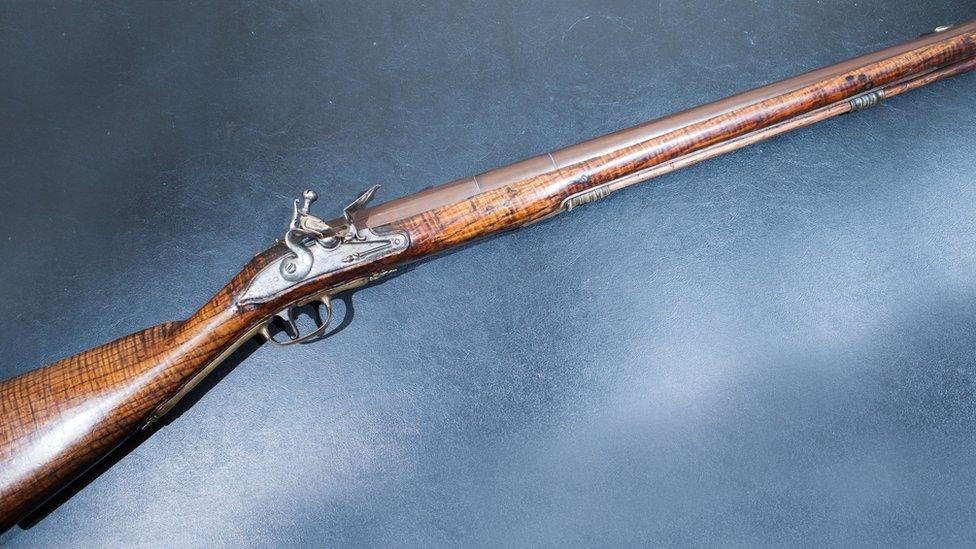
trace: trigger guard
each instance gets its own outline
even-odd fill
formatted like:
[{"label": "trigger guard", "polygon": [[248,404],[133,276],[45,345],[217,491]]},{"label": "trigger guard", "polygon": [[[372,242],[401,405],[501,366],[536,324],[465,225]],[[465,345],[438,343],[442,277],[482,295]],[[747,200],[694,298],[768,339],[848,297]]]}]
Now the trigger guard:
[{"label": "trigger guard", "polygon": [[291,337],[286,341],[281,341],[277,339],[271,334],[269,329],[270,321],[261,328],[260,333],[266,340],[279,346],[285,346],[309,342],[322,336],[330,325],[333,317],[333,310],[330,296],[322,296],[318,301],[326,308],[326,315],[323,320],[319,314],[322,323],[312,332],[302,336],[295,321],[297,317],[295,313],[296,306],[290,306],[274,316],[279,316],[281,312],[285,312],[284,318],[288,323],[290,328],[294,331],[295,337]]}]

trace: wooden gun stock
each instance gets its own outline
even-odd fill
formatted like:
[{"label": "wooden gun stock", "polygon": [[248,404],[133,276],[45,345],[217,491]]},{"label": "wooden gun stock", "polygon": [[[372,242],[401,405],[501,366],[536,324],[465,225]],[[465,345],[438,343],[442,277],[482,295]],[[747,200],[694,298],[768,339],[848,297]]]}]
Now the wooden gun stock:
[{"label": "wooden gun stock", "polygon": [[[187,320],[154,327],[0,383],[0,526],[5,529],[140,428],[160,416],[239,345],[258,332],[271,339],[266,327],[277,315],[318,299],[327,305],[330,296],[373,280],[399,267],[478,239],[544,219],[658,175],[825,119],[867,108],[904,92],[976,67],[976,23],[949,27],[893,47],[596,139],[366,209],[376,187],[367,191],[346,208],[342,219],[325,221],[309,213],[316,194],[306,191],[304,205],[296,201],[285,240],[259,255],[209,303]],[[328,322],[310,335],[320,336]]]},{"label": "wooden gun stock", "polygon": [[0,529],[6,529],[137,431],[166,412],[178,399],[227,355],[252,335],[255,317],[264,313],[260,310],[242,311],[233,304],[232,295],[262,262],[260,256],[203,308],[185,321],[161,324],[102,345],[0,383]]},{"label": "wooden gun stock", "polygon": [[160,402],[159,398],[182,380],[177,370],[199,368],[209,357],[179,342],[188,339],[181,331],[185,323],[172,322],[149,328],[0,383],[0,406],[4,419],[0,433],[0,493],[1,525],[6,527],[51,491],[106,454],[139,426]]}]

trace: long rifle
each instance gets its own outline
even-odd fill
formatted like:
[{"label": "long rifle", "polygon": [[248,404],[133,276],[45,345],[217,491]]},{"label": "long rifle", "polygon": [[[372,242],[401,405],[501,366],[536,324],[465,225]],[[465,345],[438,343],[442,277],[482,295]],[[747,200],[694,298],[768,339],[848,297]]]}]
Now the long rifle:
[{"label": "long rifle", "polygon": [[[745,146],[829,118],[867,108],[911,90],[976,68],[976,22],[939,28],[915,40],[660,119],[369,208],[375,186],[348,205],[339,218],[326,221],[309,211],[317,197],[311,190],[294,203],[291,220],[283,239],[256,256],[201,309],[185,320],[157,325],[1,383],[0,395],[0,529],[7,528],[134,433],[158,420],[235,349],[257,335],[283,346],[322,337],[331,318],[331,297],[396,272],[402,266],[491,235],[530,224],[607,196],[613,191]],[[295,319],[302,307],[317,307],[314,330],[304,335]]]}]

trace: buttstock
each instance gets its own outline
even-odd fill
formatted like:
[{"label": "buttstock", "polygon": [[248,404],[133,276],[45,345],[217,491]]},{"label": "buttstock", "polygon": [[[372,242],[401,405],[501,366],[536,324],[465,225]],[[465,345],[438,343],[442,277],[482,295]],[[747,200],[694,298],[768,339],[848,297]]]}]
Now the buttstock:
[{"label": "buttstock", "polygon": [[[257,255],[202,308],[186,320],[157,325],[0,383],[0,531],[7,529],[135,433],[168,412],[190,390],[241,345],[257,334],[281,345],[311,341],[323,335],[331,317],[329,296],[361,285],[389,272],[383,264],[376,261],[406,248],[406,235],[379,235],[368,229],[356,229],[351,220],[329,248],[299,240],[291,246],[314,246],[308,278],[290,282],[282,277],[297,273],[298,254],[282,242]],[[316,303],[324,305],[328,315],[314,319],[317,329],[302,336],[296,323],[296,309]],[[306,192],[306,204],[300,211],[296,205],[293,226],[308,227],[328,226],[307,212],[315,193]],[[275,338],[268,325],[280,315],[292,329],[284,342]],[[363,194],[346,212],[351,217],[357,203],[370,198],[376,188]]]},{"label": "buttstock", "polygon": [[195,317],[187,321],[166,323],[135,333],[0,383],[0,531],[9,527],[116,447],[146,423],[153,414],[217,361],[231,340],[247,334],[231,314],[219,315],[202,322]]}]

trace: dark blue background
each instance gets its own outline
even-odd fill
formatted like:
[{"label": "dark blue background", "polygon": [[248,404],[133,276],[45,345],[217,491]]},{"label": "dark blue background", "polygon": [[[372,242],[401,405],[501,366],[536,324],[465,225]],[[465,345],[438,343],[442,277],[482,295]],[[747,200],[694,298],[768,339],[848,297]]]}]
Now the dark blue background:
[{"label": "dark blue background", "polygon": [[[976,76],[967,75],[656,180],[555,219],[436,260],[354,296],[355,319],[326,342],[284,350],[261,346],[153,435],[136,441],[23,530],[15,527],[0,539],[14,546],[343,545],[971,545],[976,539],[976,157]],[[942,25],[976,17],[976,2],[670,2],[561,0],[548,2],[355,2],[326,3],[0,3],[0,378],[13,375],[147,326],[188,316],[258,251],[284,233],[292,199],[309,185],[322,194],[318,212],[333,213],[371,183],[383,182],[382,201],[900,42]]]}]

